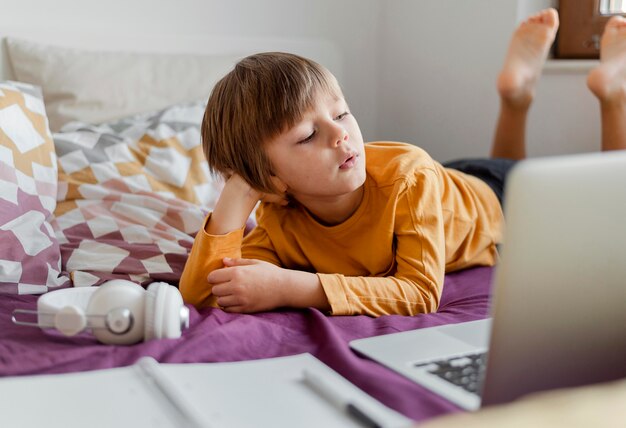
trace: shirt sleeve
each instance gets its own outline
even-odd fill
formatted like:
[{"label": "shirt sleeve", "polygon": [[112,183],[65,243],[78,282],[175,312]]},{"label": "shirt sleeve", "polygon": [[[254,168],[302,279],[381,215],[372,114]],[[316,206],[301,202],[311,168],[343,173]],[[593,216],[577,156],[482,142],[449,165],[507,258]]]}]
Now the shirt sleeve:
[{"label": "shirt sleeve", "polygon": [[428,169],[417,174],[415,183],[409,184],[398,198],[394,227],[395,243],[395,271],[392,267],[389,277],[349,277],[339,274],[318,274],[334,315],[352,315],[361,314],[376,316],[391,314],[412,315],[437,311],[445,273],[445,246],[444,223],[439,184],[435,171]]},{"label": "shirt sleeve", "polygon": [[280,267],[283,267],[281,261],[277,255],[275,248],[266,230],[262,225],[258,224],[243,240],[242,251],[243,258],[262,260],[273,264]]},{"label": "shirt sleeve", "polygon": [[209,273],[216,269],[223,267],[223,258],[227,257],[236,258],[241,257],[241,250],[244,228],[233,231],[223,235],[211,235],[206,232],[206,225],[212,216],[209,214],[195,238],[190,254],[183,271],[179,285],[179,289],[184,301],[198,307],[217,306],[216,299],[211,293],[212,286],[207,279]]},{"label": "shirt sleeve", "polygon": [[223,257],[236,258],[242,257],[263,260],[280,266],[280,263],[274,251],[269,238],[265,230],[257,225],[244,239],[244,228],[233,231],[223,235],[211,235],[206,232],[206,227],[212,215],[208,215],[196,237],[181,277],[179,288],[184,301],[190,303],[199,308],[210,306],[217,307],[215,296],[211,294],[212,286],[207,279],[210,272],[223,267]]}]

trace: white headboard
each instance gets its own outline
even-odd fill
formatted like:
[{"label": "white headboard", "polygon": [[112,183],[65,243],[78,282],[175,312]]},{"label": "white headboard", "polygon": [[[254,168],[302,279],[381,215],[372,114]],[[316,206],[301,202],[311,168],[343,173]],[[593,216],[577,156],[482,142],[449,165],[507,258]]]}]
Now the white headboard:
[{"label": "white headboard", "polygon": [[324,64],[339,77],[344,72],[340,51],[335,43],[339,32],[326,37],[325,25],[330,18],[325,12],[327,0],[312,5],[306,0],[180,0],[167,2],[148,0],[117,0],[95,1],[73,0],[19,0],[3,6],[0,10],[0,79],[13,78],[7,59],[4,38],[8,36],[59,46],[101,51],[125,51],[163,53],[246,55],[262,51],[287,51],[307,56]]},{"label": "white headboard", "polygon": [[[20,80],[42,86],[51,130],[58,131],[67,121],[76,120],[98,123],[148,111],[160,109],[176,103],[202,98],[209,93],[212,86],[240,58],[259,51],[284,51],[296,53],[312,58],[333,69],[340,79],[342,66],[337,50],[330,41],[299,38],[248,37],[232,35],[194,34],[179,34],[164,30],[154,34],[140,32],[131,28],[130,32],[70,31],[71,26],[64,24],[64,28],[43,30],[39,27],[29,28],[24,26],[0,27],[3,38],[1,46],[0,80]],[[19,43],[20,48],[8,49],[7,38],[37,43],[37,45]],[[101,68],[113,70],[107,81],[100,78]],[[172,76],[184,76],[186,80],[176,83]],[[113,52],[114,55],[91,54],[90,52]],[[23,53],[35,49],[36,57]],[[143,75],[148,77],[150,83],[144,85]],[[110,96],[114,93],[122,93],[129,96]],[[133,71],[138,68],[144,70],[138,75]],[[52,47],[74,48],[69,51]],[[199,56],[207,56],[203,59],[191,60]],[[157,58],[159,54],[164,54],[161,61]],[[159,25],[166,29],[171,29],[166,25]],[[94,111],[92,105],[100,106]],[[145,61],[148,53],[151,60]],[[130,52],[139,55],[126,55]]]},{"label": "white headboard", "polygon": [[3,28],[0,34],[2,38],[0,64],[0,80],[14,78],[7,55],[5,37],[14,37],[61,47],[67,47],[98,51],[107,51],[193,54],[222,55],[220,54],[244,56],[257,52],[266,51],[285,51],[299,54],[313,59],[327,66],[340,80],[343,72],[343,66],[340,52],[333,43],[326,40],[304,39],[291,38],[287,39],[268,38],[230,37],[206,35],[191,35],[162,34],[158,36],[134,35],[125,36],[120,34],[102,36],[97,34],[75,35],[77,34],[53,32],[44,35],[38,31],[29,31],[25,28],[14,30]]}]

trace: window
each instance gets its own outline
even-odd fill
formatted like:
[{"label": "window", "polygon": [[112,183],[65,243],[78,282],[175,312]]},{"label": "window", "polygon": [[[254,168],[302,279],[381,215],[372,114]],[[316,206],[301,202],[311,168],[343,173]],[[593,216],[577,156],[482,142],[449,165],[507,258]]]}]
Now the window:
[{"label": "window", "polygon": [[555,55],[556,58],[566,58],[581,59],[585,58],[594,59],[599,58],[599,43],[605,24],[612,15],[621,14],[626,14],[626,0],[559,0],[560,27]]},{"label": "window", "polygon": [[599,11],[603,15],[626,13],[626,0],[600,0]]}]

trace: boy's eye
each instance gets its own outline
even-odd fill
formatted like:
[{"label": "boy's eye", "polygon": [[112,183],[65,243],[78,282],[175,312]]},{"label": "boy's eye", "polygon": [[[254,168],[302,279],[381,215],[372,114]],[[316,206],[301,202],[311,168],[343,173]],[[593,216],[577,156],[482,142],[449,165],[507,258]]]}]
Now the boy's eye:
[{"label": "boy's eye", "polygon": [[309,136],[302,140],[297,143],[300,144],[304,144],[311,141],[315,135],[316,133],[314,130]]},{"label": "boy's eye", "polygon": [[345,111],[347,112],[344,112],[340,114],[336,117],[335,116],[335,120],[341,120],[350,114],[348,113],[350,112]]}]

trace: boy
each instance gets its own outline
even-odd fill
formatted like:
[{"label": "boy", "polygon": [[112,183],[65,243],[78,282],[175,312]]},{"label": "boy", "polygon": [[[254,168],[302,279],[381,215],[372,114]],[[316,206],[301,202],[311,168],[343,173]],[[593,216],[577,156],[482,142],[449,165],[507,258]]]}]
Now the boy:
[{"label": "boy", "polygon": [[[515,161],[524,157],[524,126],[536,82],[559,24],[556,10],[547,9],[525,21],[514,33],[498,84],[502,104],[492,151],[493,160],[457,162],[446,168],[415,146],[399,143],[371,143],[366,145],[335,78],[324,67],[298,56],[279,53],[257,54],[244,59],[215,86],[208,103],[203,124],[203,144],[210,168],[228,178],[215,209],[199,231],[179,284],[184,300],[198,306],[218,306],[229,312],[257,312],[282,307],[314,307],[334,315],[364,314],[374,316],[389,314],[413,315],[437,310],[445,273],[477,265],[493,265],[497,259],[496,244],[500,241],[503,218],[500,202],[506,173]],[[624,135],[623,84],[626,72],[621,53],[626,51],[626,21],[617,17],[609,23],[602,42],[603,62],[589,77],[589,85],[602,103],[604,149],[626,148]],[[244,223],[260,199],[256,228],[243,239]]]}]

